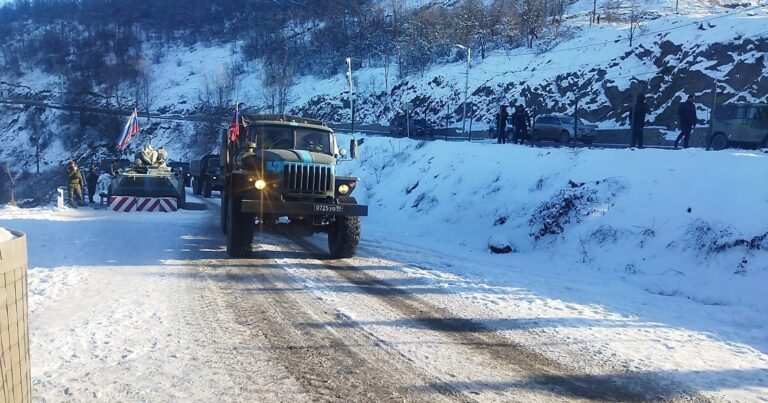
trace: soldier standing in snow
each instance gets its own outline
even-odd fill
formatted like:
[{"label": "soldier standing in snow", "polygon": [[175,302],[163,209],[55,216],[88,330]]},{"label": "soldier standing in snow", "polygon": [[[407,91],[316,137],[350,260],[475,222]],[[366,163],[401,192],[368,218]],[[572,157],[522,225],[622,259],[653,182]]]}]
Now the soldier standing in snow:
[{"label": "soldier standing in snow", "polygon": [[681,139],[683,139],[683,147],[688,149],[690,135],[697,122],[696,108],[694,102],[694,95],[689,95],[686,101],[680,104],[678,111],[678,115],[681,128],[681,132],[674,143],[674,147],[676,150]]},{"label": "soldier standing in snow", "polygon": [[84,179],[75,162],[76,161],[72,161],[67,165],[68,181],[69,204],[76,209],[78,205],[83,205],[83,193]]},{"label": "soldier standing in snow", "polygon": [[498,135],[498,144],[506,144],[507,140],[506,130],[507,120],[509,116],[506,105],[502,105],[499,112],[497,125]]},{"label": "soldier standing in snow", "polygon": [[514,136],[513,141],[515,143],[524,144],[525,140],[530,138],[528,132],[530,125],[531,120],[530,116],[525,108],[522,104],[517,104],[515,107],[515,111],[512,116],[512,122],[515,128]]},{"label": "soldier standing in snow", "polygon": [[643,91],[641,90],[637,96],[630,115],[631,125],[631,136],[630,147],[634,147],[643,148],[643,132],[647,110],[646,112],[645,96]]},{"label": "soldier standing in snow", "polygon": [[97,184],[99,176],[97,167],[94,164],[90,169],[87,178],[87,185],[89,201],[91,204],[95,204],[94,198]]}]

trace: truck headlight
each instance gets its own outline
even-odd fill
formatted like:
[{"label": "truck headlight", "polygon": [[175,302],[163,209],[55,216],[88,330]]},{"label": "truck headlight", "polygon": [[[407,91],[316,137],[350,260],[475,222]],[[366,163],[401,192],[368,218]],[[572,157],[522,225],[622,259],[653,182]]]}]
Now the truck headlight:
[{"label": "truck headlight", "polygon": [[266,187],[266,183],[264,180],[260,179],[259,179],[255,181],[254,185],[256,189],[261,190],[265,188]]},{"label": "truck headlight", "polygon": [[343,195],[346,195],[349,191],[349,186],[345,184],[343,184],[338,187],[338,192]]}]

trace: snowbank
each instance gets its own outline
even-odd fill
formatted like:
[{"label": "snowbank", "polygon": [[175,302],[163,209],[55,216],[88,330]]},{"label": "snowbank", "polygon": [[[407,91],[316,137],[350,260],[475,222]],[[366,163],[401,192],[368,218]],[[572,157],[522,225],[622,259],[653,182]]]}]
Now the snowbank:
[{"label": "snowbank", "polygon": [[[343,164],[339,171],[365,177],[354,196],[370,205],[370,217],[365,219],[364,230],[370,240],[380,236],[454,255],[480,255],[519,271],[558,273],[594,277],[598,282],[601,276],[618,277],[653,294],[687,298],[707,305],[738,305],[766,313],[768,301],[764,288],[768,281],[768,184],[761,174],[768,171],[768,155],[757,152],[685,150],[607,150],[552,148],[470,143],[421,142],[370,137],[361,148],[361,160]],[[510,273],[476,269],[481,275],[499,280],[509,279]]]},{"label": "snowbank", "polygon": [[15,238],[15,236],[10,232],[4,228],[0,226],[0,243],[8,241]]}]

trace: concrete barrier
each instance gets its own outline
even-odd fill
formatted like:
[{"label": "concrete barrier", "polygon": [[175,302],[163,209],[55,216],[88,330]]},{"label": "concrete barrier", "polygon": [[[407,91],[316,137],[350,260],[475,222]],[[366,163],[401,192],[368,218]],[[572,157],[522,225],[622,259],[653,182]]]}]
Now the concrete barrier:
[{"label": "concrete barrier", "polygon": [[17,403],[22,402],[31,402],[31,380],[30,365],[28,319],[27,276],[27,250],[26,237],[23,233],[11,231],[15,238],[0,243],[0,377],[2,381],[0,389],[0,401]]}]

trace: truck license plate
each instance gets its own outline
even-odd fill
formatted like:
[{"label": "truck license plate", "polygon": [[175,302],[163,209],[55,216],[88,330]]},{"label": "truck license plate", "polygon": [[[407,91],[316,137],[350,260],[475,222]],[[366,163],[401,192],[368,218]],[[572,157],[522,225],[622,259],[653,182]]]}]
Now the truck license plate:
[{"label": "truck license plate", "polygon": [[314,204],[314,211],[318,213],[341,213],[343,209],[341,205],[329,204]]}]

